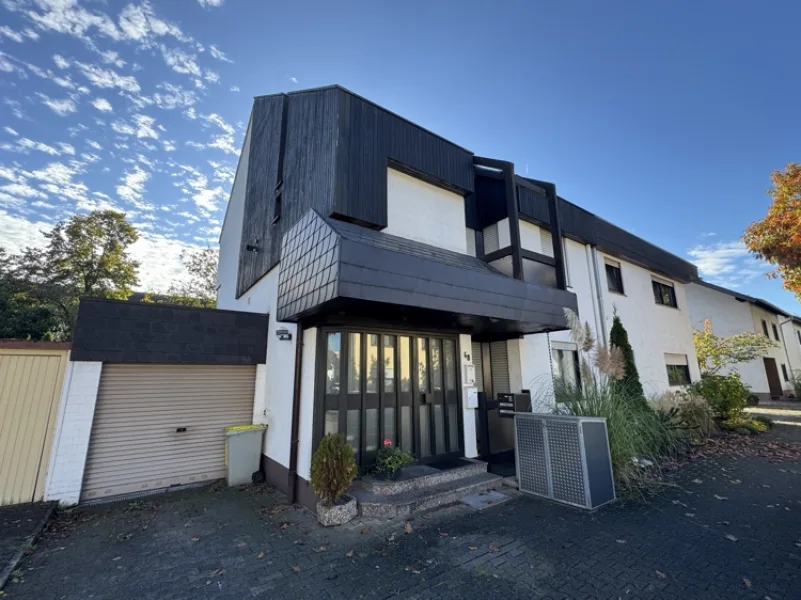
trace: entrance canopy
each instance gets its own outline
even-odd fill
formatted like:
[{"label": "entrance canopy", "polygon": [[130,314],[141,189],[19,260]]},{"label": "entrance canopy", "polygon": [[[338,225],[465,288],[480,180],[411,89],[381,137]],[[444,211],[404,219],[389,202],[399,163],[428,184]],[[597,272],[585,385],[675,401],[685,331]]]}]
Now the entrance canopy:
[{"label": "entrance canopy", "polygon": [[570,292],[509,278],[478,258],[321,216],[311,209],[283,238],[276,318],[280,321],[296,321],[324,313],[349,312],[358,307],[360,311],[371,305],[373,314],[384,304],[389,313],[405,312],[421,316],[421,312],[435,319],[459,325],[475,334],[502,335],[506,336],[564,329],[566,325],[563,308],[577,309],[576,295]]}]

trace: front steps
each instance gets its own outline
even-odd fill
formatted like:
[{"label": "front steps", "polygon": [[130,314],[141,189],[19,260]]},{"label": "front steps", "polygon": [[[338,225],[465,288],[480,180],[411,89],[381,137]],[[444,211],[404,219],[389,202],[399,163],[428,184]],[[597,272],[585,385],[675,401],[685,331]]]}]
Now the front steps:
[{"label": "front steps", "polygon": [[390,481],[367,478],[355,489],[348,493],[357,498],[360,516],[370,518],[405,518],[415,513],[455,502],[468,495],[490,490],[496,490],[502,487],[503,477],[487,473],[486,463],[472,459],[459,459],[444,465],[416,465],[403,469],[401,475],[395,480]]}]

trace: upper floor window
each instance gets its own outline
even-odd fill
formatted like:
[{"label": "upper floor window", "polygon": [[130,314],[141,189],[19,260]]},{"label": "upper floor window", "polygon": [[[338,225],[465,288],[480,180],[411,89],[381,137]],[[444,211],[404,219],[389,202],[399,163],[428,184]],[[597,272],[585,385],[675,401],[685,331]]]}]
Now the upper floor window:
[{"label": "upper floor window", "polygon": [[677,308],[677,303],[674,285],[662,281],[652,280],[652,284],[655,302],[661,305]]},{"label": "upper floor window", "polygon": [[763,320],[762,318],[761,323],[764,336],[769,338],[770,336],[769,335],[767,322],[764,318]]},{"label": "upper floor window", "polygon": [[606,261],[605,266],[608,287],[609,291],[620,294],[624,294],[624,290],[621,267],[619,263],[611,261]]},{"label": "upper floor window", "polygon": [[774,337],[776,341],[780,341],[780,338],[777,326],[775,325],[777,324],[771,324]]}]

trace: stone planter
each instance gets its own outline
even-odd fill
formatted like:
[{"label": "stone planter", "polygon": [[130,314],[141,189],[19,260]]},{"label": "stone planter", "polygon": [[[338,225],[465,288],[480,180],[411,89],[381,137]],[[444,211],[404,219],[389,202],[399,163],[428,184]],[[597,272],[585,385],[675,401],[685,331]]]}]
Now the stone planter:
[{"label": "stone planter", "polygon": [[327,527],[345,524],[355,517],[358,513],[357,500],[344,494],[335,505],[329,506],[323,502],[317,502],[317,518],[320,524]]}]

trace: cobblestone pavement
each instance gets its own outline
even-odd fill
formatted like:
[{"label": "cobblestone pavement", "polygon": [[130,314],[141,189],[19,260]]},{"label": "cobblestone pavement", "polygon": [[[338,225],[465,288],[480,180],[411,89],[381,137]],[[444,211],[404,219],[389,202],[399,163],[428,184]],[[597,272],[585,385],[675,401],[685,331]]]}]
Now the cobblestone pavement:
[{"label": "cobblestone pavement", "polygon": [[413,519],[407,534],[403,522],[379,523],[358,522],[333,530],[322,529],[307,511],[282,505],[282,495],[263,487],[227,490],[219,486],[154,496],[134,502],[97,506],[59,513],[34,553],[22,562],[24,581],[7,586],[7,597],[14,599],[84,599],[238,598],[279,599],[326,598],[503,598],[796,599],[801,598],[801,460],[725,456],[686,465],[677,472],[673,485],[653,501],[642,503],[618,503],[590,514],[505,490],[511,500],[479,512],[458,504]]}]

